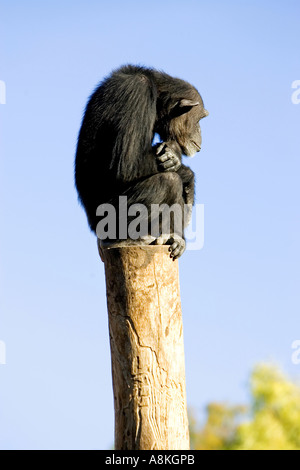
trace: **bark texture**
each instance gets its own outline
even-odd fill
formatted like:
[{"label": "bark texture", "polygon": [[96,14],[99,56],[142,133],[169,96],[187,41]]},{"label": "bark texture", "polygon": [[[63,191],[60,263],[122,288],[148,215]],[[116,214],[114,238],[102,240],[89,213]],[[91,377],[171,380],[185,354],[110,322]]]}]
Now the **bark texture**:
[{"label": "bark texture", "polygon": [[105,264],[106,282],[114,396],[115,416],[115,448],[122,450],[185,450],[189,449],[189,436],[186,403],[183,334],[178,269],[178,262],[170,260],[167,246],[128,246],[100,249],[100,255]]}]

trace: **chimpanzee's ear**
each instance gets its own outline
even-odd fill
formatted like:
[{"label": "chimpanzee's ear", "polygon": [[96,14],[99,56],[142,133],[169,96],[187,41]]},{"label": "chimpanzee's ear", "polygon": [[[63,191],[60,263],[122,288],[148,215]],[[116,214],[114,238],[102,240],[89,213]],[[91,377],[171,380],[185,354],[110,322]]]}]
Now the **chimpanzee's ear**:
[{"label": "chimpanzee's ear", "polygon": [[198,101],[193,100],[189,99],[178,99],[174,104],[171,109],[171,117],[174,117],[179,116],[186,113],[192,108],[195,106],[200,105],[200,102]]},{"label": "chimpanzee's ear", "polygon": [[190,108],[196,106],[200,104],[200,102],[198,101],[187,99],[182,99],[177,102],[177,106],[180,108],[184,108],[188,107]]}]

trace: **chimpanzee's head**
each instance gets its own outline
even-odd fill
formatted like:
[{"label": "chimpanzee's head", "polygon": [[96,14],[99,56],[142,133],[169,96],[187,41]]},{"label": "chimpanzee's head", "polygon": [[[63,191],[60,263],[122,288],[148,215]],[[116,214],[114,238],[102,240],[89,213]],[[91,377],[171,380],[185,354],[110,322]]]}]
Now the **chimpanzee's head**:
[{"label": "chimpanzee's head", "polygon": [[158,116],[156,126],[156,131],[164,141],[171,140],[177,141],[184,155],[191,156],[200,151],[202,142],[201,131],[199,123],[202,118],[206,117],[209,113],[205,110],[202,98],[195,88],[185,82],[181,81],[184,84],[181,97],[165,93],[158,97]]}]

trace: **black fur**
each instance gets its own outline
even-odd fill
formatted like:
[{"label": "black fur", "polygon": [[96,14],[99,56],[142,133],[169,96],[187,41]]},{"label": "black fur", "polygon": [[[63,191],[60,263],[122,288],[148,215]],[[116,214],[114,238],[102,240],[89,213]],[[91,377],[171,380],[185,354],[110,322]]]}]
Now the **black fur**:
[{"label": "black fur", "polygon": [[[193,146],[194,151],[199,151],[201,144],[201,137],[198,121],[206,115],[201,97],[195,88],[187,82],[149,68],[127,65],[115,71],[98,86],[88,101],[78,139],[75,167],[75,181],[80,200],[85,209],[91,229],[95,231],[99,219],[96,215],[96,209],[101,204],[110,202],[117,206],[119,195],[128,195],[128,205],[141,202],[150,208],[151,204],[166,204],[170,206],[176,203],[182,205],[194,202],[194,174],[189,168],[181,164],[181,155]],[[153,137],[155,133],[159,134],[165,145],[152,146]]]}]

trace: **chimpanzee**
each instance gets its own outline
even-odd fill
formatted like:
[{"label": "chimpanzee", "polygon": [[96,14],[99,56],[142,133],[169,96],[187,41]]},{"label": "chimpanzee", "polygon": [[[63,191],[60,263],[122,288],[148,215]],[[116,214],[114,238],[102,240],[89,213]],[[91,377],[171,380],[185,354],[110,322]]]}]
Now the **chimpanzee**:
[{"label": "chimpanzee", "polygon": [[[110,203],[117,209],[120,196],[126,196],[128,208],[133,204],[142,204],[150,210],[152,205],[179,205],[183,213],[185,204],[193,205],[194,199],[194,174],[191,169],[181,163],[182,154],[191,156],[200,151],[202,142],[199,120],[208,115],[199,92],[189,83],[156,70],[139,66],[126,65],[114,71],[94,91],[87,104],[78,139],[75,166],[75,181],[80,200],[85,209],[91,230],[95,231],[99,221],[96,212],[99,205]],[[170,255],[174,260],[183,253],[185,246],[183,227],[179,230],[171,226],[170,233],[161,235],[154,239],[149,236],[148,242],[144,238],[139,242],[170,245]],[[152,145],[155,134],[159,135],[162,142]],[[137,243],[128,237],[124,244]]]}]

